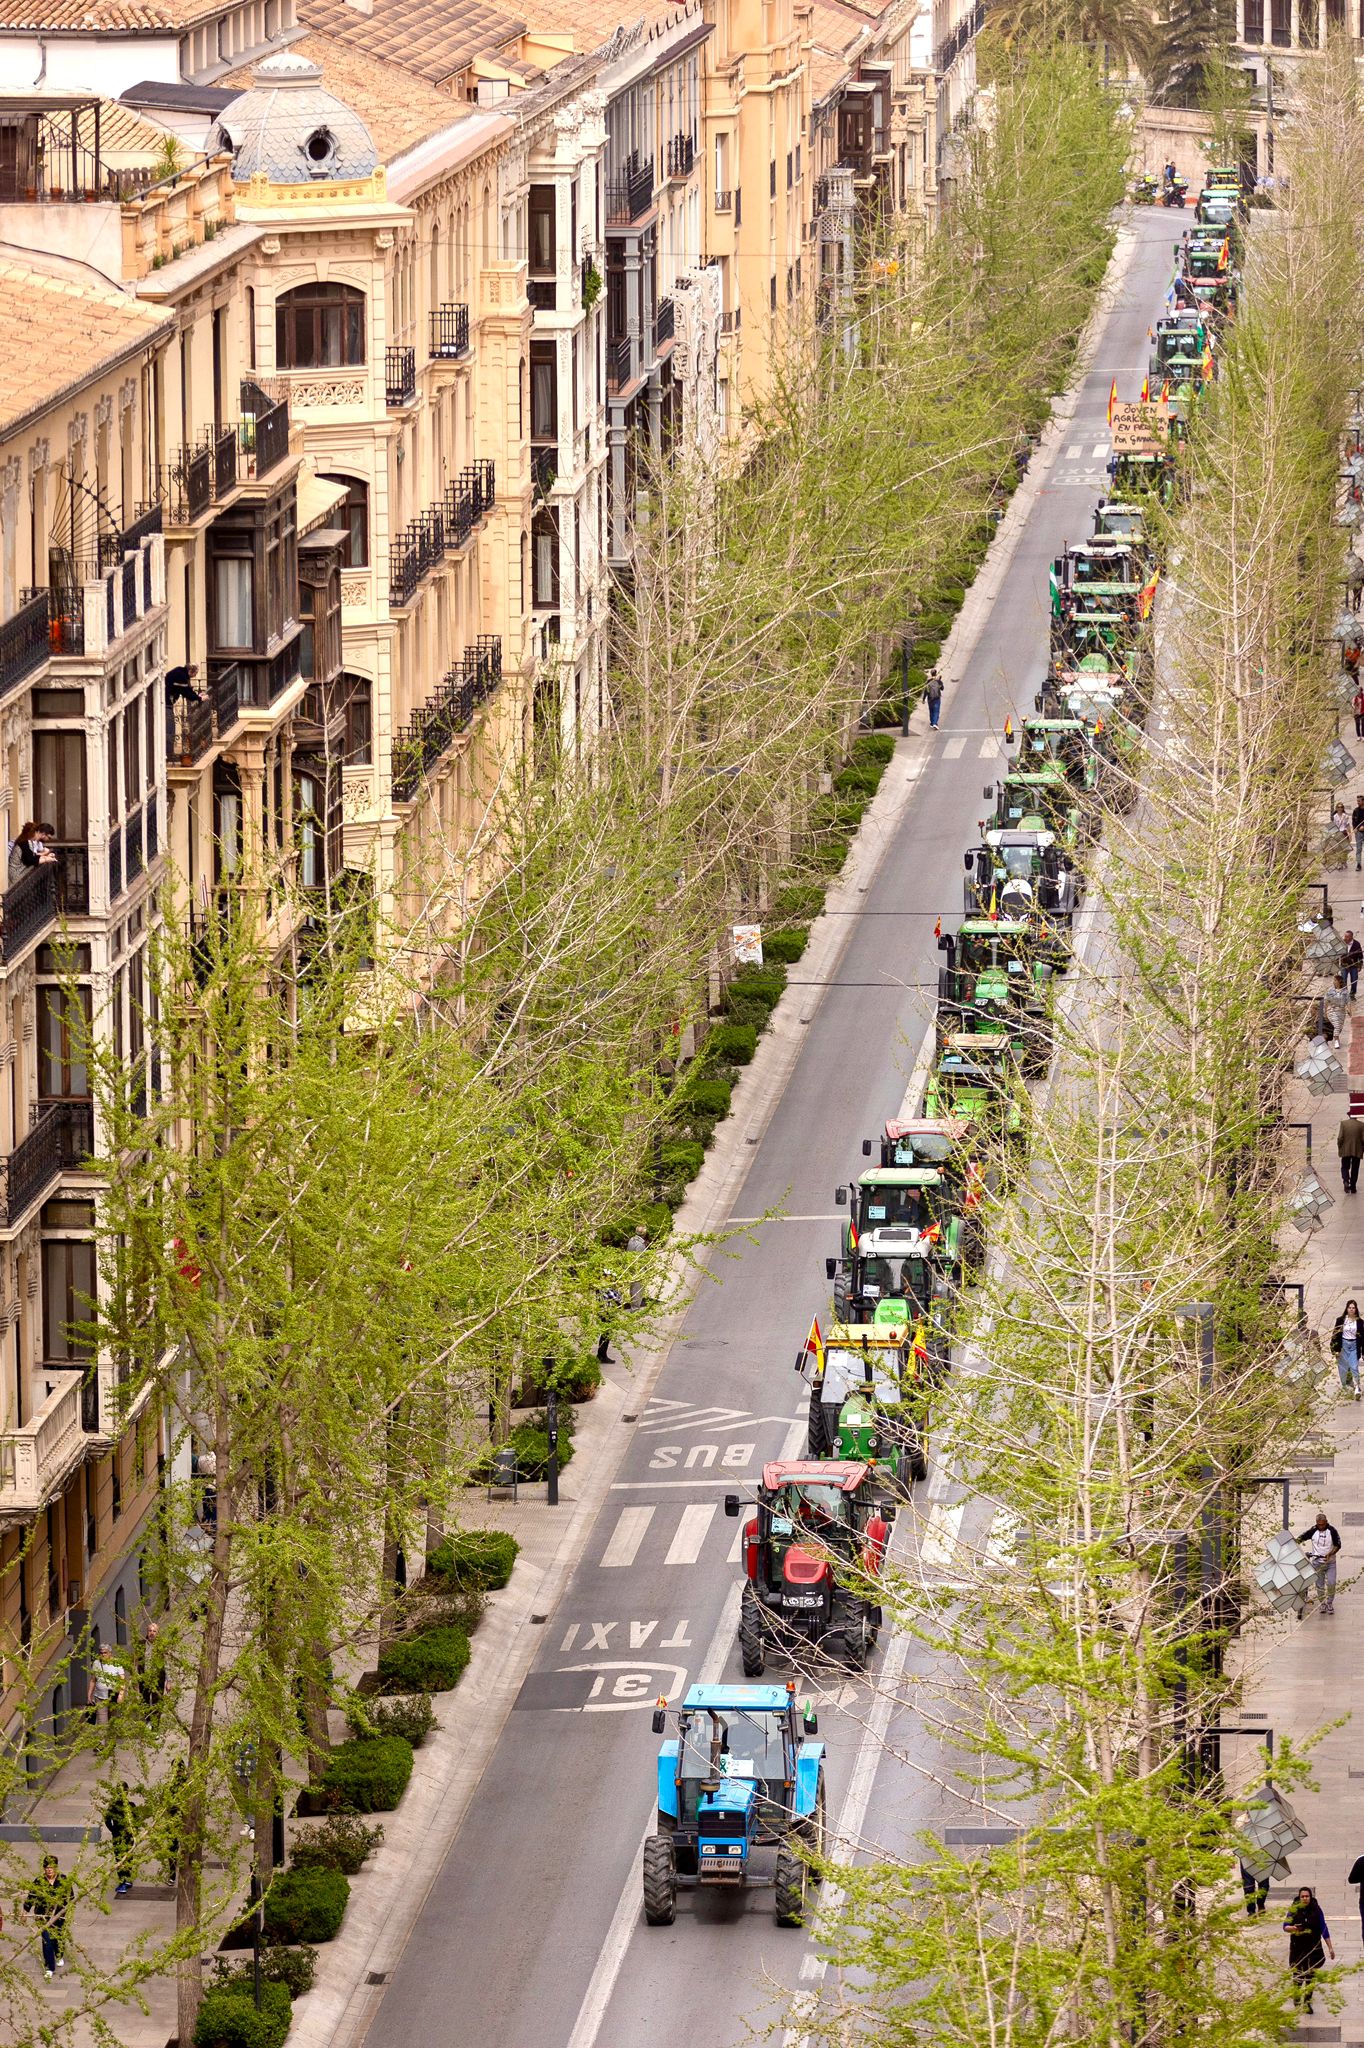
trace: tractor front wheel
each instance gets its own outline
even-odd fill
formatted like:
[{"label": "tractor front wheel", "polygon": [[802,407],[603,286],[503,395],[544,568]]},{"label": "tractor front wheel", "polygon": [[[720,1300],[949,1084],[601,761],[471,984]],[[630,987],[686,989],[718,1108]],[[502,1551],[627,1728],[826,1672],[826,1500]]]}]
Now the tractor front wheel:
[{"label": "tractor front wheel", "polygon": [[751,1584],[746,1583],[742,1591],[739,1624],[739,1638],[744,1675],[751,1678],[760,1676],[765,1668],[764,1631],[761,1607]]},{"label": "tractor front wheel", "polygon": [[807,1893],[810,1875],[809,1867],[791,1845],[783,1843],[777,1852],[775,1872],[775,1910],[777,1924],[782,1927],[800,1927],[804,1923]]},{"label": "tractor front wheel", "polygon": [[677,1874],[672,1840],[665,1834],[653,1834],[646,1839],[643,1852],[643,1893],[646,1922],[653,1927],[671,1925],[675,1921],[677,1894]]},{"label": "tractor front wheel", "polygon": [[821,1399],[821,1387],[811,1388],[807,1437],[807,1452],[810,1459],[821,1459],[827,1456],[831,1448],[828,1438],[825,1415]]}]

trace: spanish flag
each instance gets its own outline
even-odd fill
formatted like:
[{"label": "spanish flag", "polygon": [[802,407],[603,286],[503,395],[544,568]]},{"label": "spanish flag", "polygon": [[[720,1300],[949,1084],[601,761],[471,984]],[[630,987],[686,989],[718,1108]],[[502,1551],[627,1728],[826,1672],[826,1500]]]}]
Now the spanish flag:
[{"label": "spanish flag", "polygon": [[1213,358],[1210,345],[1205,344],[1201,367],[1204,380],[1209,382],[1213,375]]},{"label": "spanish flag", "polygon": [[997,890],[993,886],[988,911],[988,917],[992,920],[998,920]]},{"label": "spanish flag", "polygon": [[813,1357],[821,1370],[823,1366],[824,1350],[822,1336],[816,1316],[812,1321],[805,1345],[805,1357]]},{"label": "spanish flag", "polygon": [[1149,402],[1149,375],[1143,378],[1140,396],[1140,402],[1144,404]]},{"label": "spanish flag", "polygon": [[1160,403],[1164,404],[1168,402],[1170,395],[1170,385],[1168,379],[1163,383],[1160,395]]},{"label": "spanish flag", "polygon": [[941,1225],[935,1221],[925,1230],[921,1234],[921,1242],[935,1244],[941,1240]]},{"label": "spanish flag", "polygon": [[1224,239],[1219,255],[1219,268],[1224,269],[1228,267],[1230,259],[1229,237]]},{"label": "spanish flag", "polygon": [[926,1367],[928,1360],[925,1323],[921,1320],[915,1326],[912,1345],[912,1354],[916,1368]]},{"label": "spanish flag", "polygon": [[1006,743],[1012,743],[1014,735],[1014,730],[1013,721],[1011,716],[1007,716],[1004,728],[1004,736]]},{"label": "spanish flag", "polygon": [[1115,379],[1112,383],[1108,402],[1107,415],[1107,423],[1111,426],[1114,411],[1118,402],[1118,391]]},{"label": "spanish flag", "polygon": [[941,916],[939,915],[935,921],[934,934],[935,939],[942,937],[942,929]]},{"label": "spanish flag", "polygon": [[848,1251],[855,1254],[858,1248],[860,1240],[855,1220],[850,1216],[847,1227]]},{"label": "spanish flag", "polygon": [[1160,579],[1160,570],[1158,566],[1148,581],[1142,588],[1138,596],[1138,616],[1144,620],[1150,615],[1157,585]]}]

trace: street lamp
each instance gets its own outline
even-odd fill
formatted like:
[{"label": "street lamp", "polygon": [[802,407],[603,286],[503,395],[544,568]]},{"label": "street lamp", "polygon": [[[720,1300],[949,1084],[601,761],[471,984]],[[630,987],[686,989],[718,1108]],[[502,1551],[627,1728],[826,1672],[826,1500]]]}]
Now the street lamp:
[{"label": "street lamp", "polygon": [[1289,1221],[1300,1233],[1307,1235],[1320,1224],[1322,1217],[1334,1204],[1334,1198],[1327,1192],[1313,1170],[1309,1166],[1298,1187],[1288,1199],[1286,1205]]},{"label": "street lamp", "polygon": [[1307,1831],[1290,1805],[1270,1783],[1266,1782],[1262,1789],[1248,1802],[1242,1822],[1235,1830],[1241,1845],[1241,1861],[1251,1874],[1263,1879],[1288,1872],[1287,1857],[1306,1839]]},{"label": "street lamp", "polygon": [[1323,762],[1323,771],[1328,781],[1337,787],[1350,779],[1356,768],[1356,759],[1338,736],[1327,747]]},{"label": "street lamp", "polygon": [[1254,1578],[1272,1610],[1278,1612],[1302,1611],[1313,1577],[1313,1566],[1307,1553],[1287,1528],[1273,1532],[1268,1540],[1266,1556],[1255,1569]]}]

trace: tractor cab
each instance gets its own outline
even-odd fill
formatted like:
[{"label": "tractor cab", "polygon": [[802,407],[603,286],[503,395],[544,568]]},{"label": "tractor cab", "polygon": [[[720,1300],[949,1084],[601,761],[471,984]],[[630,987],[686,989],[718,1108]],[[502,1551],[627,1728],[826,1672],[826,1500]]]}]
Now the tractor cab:
[{"label": "tractor cab", "polygon": [[1201,358],[1205,349],[1211,347],[1212,339],[1211,327],[1202,314],[1193,309],[1183,309],[1177,313],[1160,319],[1156,325],[1149,362],[1150,382],[1154,385],[1167,374],[1167,367],[1175,358],[1193,354]]},{"label": "tractor cab", "polygon": [[841,1318],[875,1315],[880,1304],[903,1302],[903,1319],[930,1311],[935,1301],[950,1292],[954,1270],[961,1260],[960,1223],[951,1186],[940,1168],[929,1166],[868,1168],[854,1183],[835,1189],[836,1205],[849,1207],[840,1259],[826,1261],[826,1271],[834,1286],[834,1312]]},{"label": "tractor cab", "polygon": [[987,786],[983,796],[996,802],[991,824],[1000,831],[1051,832],[1063,851],[1073,852],[1080,836],[1080,816],[1073,789],[1062,764],[1048,760],[1034,767],[1010,769],[996,785]]},{"label": "tractor cab", "polygon": [[1096,538],[1115,538],[1124,540],[1144,551],[1149,545],[1145,515],[1140,504],[1125,500],[1117,496],[1107,496],[1098,503],[1095,511],[1094,528]]},{"label": "tractor cab", "polygon": [[1025,1133],[1017,1086],[1017,1069],[1008,1035],[1000,1030],[953,1033],[943,1040],[926,1088],[925,1111],[928,1116],[970,1118],[982,1131],[992,1131],[1020,1143]]},{"label": "tractor cab", "polygon": [[[800,1711],[793,1680],[786,1685],[693,1685],[673,1713],[675,1734],[661,1743],[657,1759],[658,1830],[646,1839],[642,1861],[645,1916],[649,1925],[670,1925],[675,1920],[679,1879],[732,1888],[755,1883],[774,1883],[777,1924],[798,1927],[804,1919],[813,1870],[796,1845],[822,1853],[825,1827],[825,1745],[818,1740],[818,1719],[809,1703]],[[653,1714],[653,1733],[665,1736],[670,1712],[661,1700]],[[765,1852],[775,1851],[775,1863],[769,1866]]]},{"label": "tractor cab", "polygon": [[996,916],[964,921],[955,937],[943,934],[938,943],[949,959],[939,978],[938,1029],[943,1037],[971,1028],[1004,1029],[1025,1074],[1043,1073],[1049,1063],[1051,1038],[1046,989],[1055,969],[1049,951],[1040,944],[1040,926],[1025,918],[1007,919]]},{"label": "tractor cab", "polygon": [[1059,761],[1076,792],[1092,792],[1098,783],[1098,763],[1091,729],[1084,721],[1074,717],[1034,715],[1023,719],[1019,741],[1019,766],[1035,766],[1042,761]]},{"label": "tractor cab", "polygon": [[887,1120],[879,1141],[862,1140],[862,1155],[869,1158],[876,1149],[882,1167],[904,1167],[925,1166],[941,1169],[950,1180],[962,1177],[957,1168],[964,1155],[962,1148],[969,1134],[969,1125],[959,1121],[922,1118]]},{"label": "tractor cab", "polygon": [[908,1325],[833,1324],[819,1351],[803,1349],[796,1362],[810,1390],[807,1450],[810,1458],[832,1458],[872,1464],[901,1492],[926,1475],[926,1397],[930,1380],[946,1369],[945,1358],[939,1358],[936,1375],[930,1369],[927,1322],[919,1320],[912,1339]]},{"label": "tractor cab", "polygon": [[1219,281],[1227,278],[1231,270],[1231,254],[1227,239],[1215,232],[1205,233],[1194,232],[1187,236],[1179,252],[1179,258],[1184,275],[1195,282]]},{"label": "tractor cab", "polygon": [[1205,175],[1204,190],[1229,193],[1239,205],[1243,207],[1249,173],[1243,171],[1240,166],[1233,164],[1224,164],[1209,168]]},{"label": "tractor cab", "polygon": [[1209,229],[1225,237],[1232,261],[1239,260],[1242,250],[1243,237],[1241,228],[1239,203],[1237,195],[1205,186],[1196,205],[1194,219],[1196,227]]},{"label": "tractor cab", "polygon": [[1059,620],[1078,612],[1110,612],[1124,617],[1135,616],[1139,593],[1146,580],[1146,566],[1140,554],[1130,543],[1115,539],[1103,539],[1071,546],[1053,561],[1049,577],[1053,617]]},{"label": "tractor cab", "polygon": [[[880,1576],[895,1506],[885,1501],[884,1484],[870,1462],[831,1460],[777,1461],[764,1466],[756,1498],[756,1514],[744,1524],[744,1578],[738,1634],[745,1676],[761,1677],[770,1651],[781,1647],[800,1657],[812,1646],[859,1666],[867,1662],[881,1626]],[[739,1516],[745,1507],[740,1495],[725,1498],[726,1515]]]},{"label": "tractor cab", "polygon": [[1140,612],[1139,592],[1134,590],[1130,600],[1117,601],[1108,596],[1092,596],[1066,605],[1051,617],[1050,644],[1053,658],[1071,667],[1091,652],[1114,653],[1131,645]]},{"label": "tractor cab", "polygon": [[[1028,921],[1034,954],[1063,971],[1065,963],[1064,932],[1070,925],[1080,892],[1079,876],[1072,860],[1058,850],[1053,833],[1045,829],[992,829],[985,833],[981,844],[965,853],[964,908],[968,920],[988,918],[992,901],[1003,921]],[[1043,932],[1040,927],[1055,927],[1055,932]]]},{"label": "tractor cab", "polygon": [[1148,449],[1118,454],[1110,457],[1109,467],[1114,495],[1124,498],[1150,496],[1167,507],[1173,505],[1177,489],[1173,456],[1169,449]]}]

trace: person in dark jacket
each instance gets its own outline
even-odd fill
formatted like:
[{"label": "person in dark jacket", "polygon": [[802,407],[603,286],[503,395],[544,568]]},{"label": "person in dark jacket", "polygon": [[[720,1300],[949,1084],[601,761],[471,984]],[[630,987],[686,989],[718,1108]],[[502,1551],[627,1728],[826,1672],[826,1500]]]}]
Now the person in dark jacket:
[{"label": "person in dark jacket", "polygon": [[1334,1951],[1326,1919],[1311,1887],[1300,1887],[1283,1925],[1289,1936],[1289,1968],[1295,1981],[1295,2002],[1309,2014],[1313,2011],[1313,1984],[1315,1976],[1325,1966],[1326,1952],[1334,1961]]},{"label": "person in dark jacket", "polygon": [[102,1817],[114,1847],[117,1878],[115,1896],[126,1896],[131,1890],[133,1879],[133,1849],[137,1818],[125,1780],[118,1780],[104,1807]]},{"label": "person in dark jacket", "polygon": [[1347,1883],[1359,1886],[1359,1907],[1361,1919],[1361,1932],[1364,1936],[1364,1855],[1355,1859],[1347,1878]]},{"label": "person in dark jacket", "polygon": [[1354,1193],[1357,1189],[1361,1158],[1364,1158],[1364,1123],[1350,1111],[1339,1123],[1337,1137],[1337,1148],[1341,1166],[1343,1188],[1345,1192]]},{"label": "person in dark jacket", "polygon": [[24,1910],[33,1914],[39,1923],[45,1977],[50,1981],[54,1971],[66,1968],[64,1952],[67,1922],[71,1906],[71,1877],[62,1875],[56,1857],[48,1856],[43,1859],[40,1875],[32,1882],[24,1902]]},{"label": "person in dark jacket", "polygon": [[1364,946],[1351,930],[1347,929],[1343,936],[1343,949],[1341,959],[1341,970],[1346,979],[1351,1000],[1357,997],[1360,970],[1364,963]]},{"label": "person in dark jacket", "polygon": [[943,690],[942,680],[936,669],[930,671],[926,679],[924,693],[929,712],[930,728],[938,728]]}]

